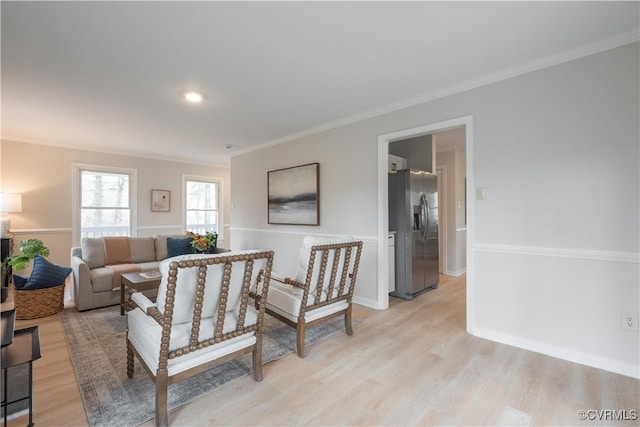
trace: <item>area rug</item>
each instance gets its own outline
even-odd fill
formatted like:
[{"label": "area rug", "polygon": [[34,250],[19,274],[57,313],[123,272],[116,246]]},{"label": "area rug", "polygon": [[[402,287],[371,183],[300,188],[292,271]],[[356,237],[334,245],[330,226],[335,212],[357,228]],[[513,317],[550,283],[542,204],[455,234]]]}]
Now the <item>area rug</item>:
[{"label": "area rug", "polygon": [[[59,314],[87,417],[90,426],[136,426],[155,417],[155,389],[153,383],[136,358],[134,378],[129,379],[126,374],[126,316],[120,316],[118,306],[81,312],[67,308]],[[191,401],[224,385],[251,373],[251,353],[168,387],[168,406],[170,410]],[[296,335],[294,329],[265,314],[265,325],[263,335],[263,364],[282,358],[296,350]],[[306,343],[311,344],[336,333],[344,331],[344,320],[340,317],[308,328],[306,332]]]}]

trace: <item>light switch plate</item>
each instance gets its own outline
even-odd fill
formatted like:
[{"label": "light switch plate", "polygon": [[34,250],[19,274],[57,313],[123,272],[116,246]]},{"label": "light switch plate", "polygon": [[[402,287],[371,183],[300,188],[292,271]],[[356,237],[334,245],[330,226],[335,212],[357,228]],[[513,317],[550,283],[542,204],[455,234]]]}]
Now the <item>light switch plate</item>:
[{"label": "light switch plate", "polygon": [[485,200],[485,188],[483,187],[477,187],[476,190],[476,200]]}]

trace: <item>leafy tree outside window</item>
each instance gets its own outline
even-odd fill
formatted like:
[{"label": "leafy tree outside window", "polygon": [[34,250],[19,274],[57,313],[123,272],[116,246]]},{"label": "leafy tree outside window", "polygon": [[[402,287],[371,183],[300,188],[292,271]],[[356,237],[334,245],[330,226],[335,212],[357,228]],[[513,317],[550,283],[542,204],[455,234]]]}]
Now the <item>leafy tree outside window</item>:
[{"label": "leafy tree outside window", "polygon": [[131,214],[130,203],[130,176],[125,173],[118,173],[90,170],[81,170],[81,177],[80,208],[81,224],[81,237],[120,236],[127,236],[131,234],[130,223]]},{"label": "leafy tree outside window", "polygon": [[186,226],[186,230],[203,235],[207,232],[216,233],[220,234],[220,186],[219,182],[203,180],[185,179],[185,186]]}]

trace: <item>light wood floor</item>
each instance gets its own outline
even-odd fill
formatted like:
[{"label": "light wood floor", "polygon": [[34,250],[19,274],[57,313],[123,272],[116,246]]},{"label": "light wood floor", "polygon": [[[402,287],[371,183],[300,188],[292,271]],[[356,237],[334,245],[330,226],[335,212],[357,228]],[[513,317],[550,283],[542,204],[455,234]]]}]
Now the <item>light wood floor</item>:
[{"label": "light wood floor", "polygon": [[[640,411],[640,381],[470,336],[465,333],[465,276],[456,278],[444,276],[439,289],[422,295],[413,301],[392,299],[389,311],[378,311],[356,306],[353,318],[360,320],[351,338],[342,333],[309,347],[307,357],[301,360],[294,354],[264,366],[264,381],[256,383],[248,376],[171,412],[168,417],[172,426],[255,425],[577,425],[638,425],[638,421],[582,422],[576,417],[579,410],[626,410],[628,419],[632,410]],[[18,327],[39,324],[43,358],[34,364],[35,422],[37,426],[83,426],[87,423],[58,318],[53,317],[19,322]],[[9,426],[25,426],[27,421],[25,416],[10,421]],[[143,426],[154,426],[153,420]]]}]

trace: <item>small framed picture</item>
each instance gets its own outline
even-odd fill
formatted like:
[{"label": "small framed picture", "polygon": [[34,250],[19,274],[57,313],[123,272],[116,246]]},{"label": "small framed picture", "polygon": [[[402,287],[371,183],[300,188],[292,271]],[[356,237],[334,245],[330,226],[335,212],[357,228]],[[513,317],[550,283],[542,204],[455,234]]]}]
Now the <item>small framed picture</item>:
[{"label": "small framed picture", "polygon": [[170,212],[170,191],[166,190],[151,190],[151,211],[156,212]]}]

